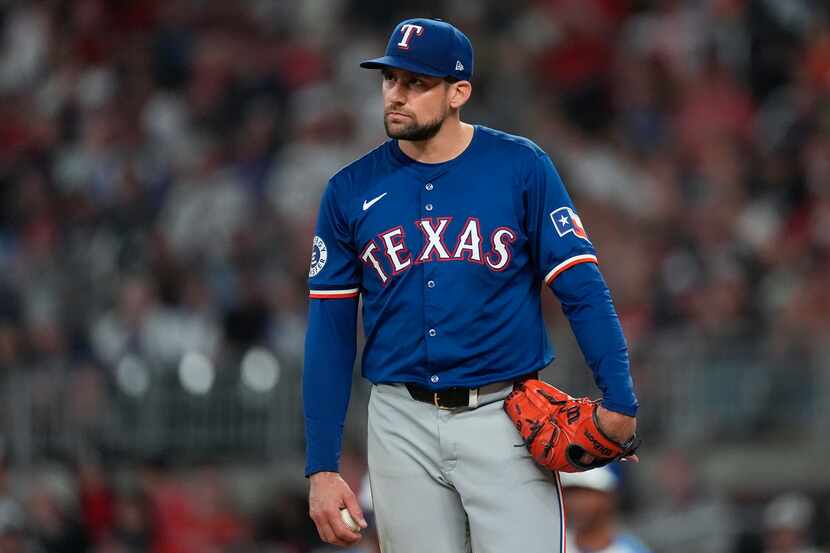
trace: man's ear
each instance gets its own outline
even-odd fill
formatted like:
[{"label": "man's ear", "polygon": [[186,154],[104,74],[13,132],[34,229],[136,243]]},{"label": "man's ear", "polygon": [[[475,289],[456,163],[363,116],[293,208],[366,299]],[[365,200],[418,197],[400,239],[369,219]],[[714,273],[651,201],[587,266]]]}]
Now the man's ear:
[{"label": "man's ear", "polygon": [[468,81],[459,81],[452,84],[451,87],[452,89],[449,96],[449,106],[453,109],[460,109],[470,98],[472,91],[472,84]]}]

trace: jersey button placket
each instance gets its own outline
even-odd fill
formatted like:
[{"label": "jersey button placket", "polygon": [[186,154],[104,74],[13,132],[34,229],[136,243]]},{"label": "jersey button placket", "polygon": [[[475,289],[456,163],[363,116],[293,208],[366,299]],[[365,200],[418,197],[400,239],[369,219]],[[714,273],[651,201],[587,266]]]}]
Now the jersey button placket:
[{"label": "jersey button placket", "polygon": [[[432,182],[427,182],[424,186],[426,191],[431,191],[435,188]],[[435,281],[431,279],[426,282],[427,288],[431,289],[435,287]],[[427,203],[425,206],[426,211],[432,211],[433,207],[432,203]]]},{"label": "jersey button placket", "polygon": [[[432,182],[429,182],[425,183],[424,187],[426,191],[431,192],[434,188],[434,186]],[[431,212],[432,211],[434,207],[432,203],[431,202],[427,202],[424,207],[424,208],[427,212]]]},{"label": "jersey button placket", "polygon": [[[437,306],[431,293],[425,294],[423,306],[424,310],[424,320],[427,338],[427,344],[431,342],[437,337],[438,333],[437,329],[429,326],[433,321],[430,320]],[[434,203],[435,185],[432,181],[424,183],[421,195],[422,217],[428,217],[435,208]],[[435,267],[430,263],[423,266],[423,276],[425,287],[429,290],[435,289],[436,284],[433,273]],[[440,379],[439,375],[435,374],[431,374],[428,379],[433,385],[438,383]],[[427,363],[430,364],[430,351],[432,347],[427,345]]]}]

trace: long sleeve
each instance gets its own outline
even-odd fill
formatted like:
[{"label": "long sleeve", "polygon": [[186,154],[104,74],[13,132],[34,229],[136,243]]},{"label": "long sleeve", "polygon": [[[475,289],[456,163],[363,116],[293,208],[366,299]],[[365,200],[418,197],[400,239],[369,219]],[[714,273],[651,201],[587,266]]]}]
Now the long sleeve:
[{"label": "long sleeve", "polygon": [[595,382],[603,394],[603,405],[610,410],[633,416],[638,406],[629,369],[628,349],[610,293],[597,265],[597,255],[592,243],[560,176],[549,157],[539,156],[529,165],[526,178],[527,196],[527,219],[532,253],[540,276],[560,300],[564,312],[586,360],[592,371]]},{"label": "long sleeve", "polygon": [[305,359],[303,373],[303,397],[306,445],[306,476],[322,471],[338,471],[343,428],[351,391],[352,373],[356,352],[356,317],[358,300],[354,298],[340,299],[310,299],[309,304],[309,319],[305,345]]},{"label": "long sleeve", "polygon": [[347,217],[337,196],[335,183],[331,181],[322,198],[312,248],[309,278],[309,317],[305,345],[303,380],[303,397],[307,459],[306,476],[321,471],[337,471],[341,451],[342,431],[351,391],[352,373],[356,352],[356,319],[361,277],[361,271]]},{"label": "long sleeve", "polygon": [[550,285],[559,300],[586,361],[592,371],[595,382],[603,394],[603,406],[610,410],[632,416],[637,413],[638,403],[630,374],[628,347],[608,288],[597,265],[593,263],[584,263],[572,267],[560,273]]}]

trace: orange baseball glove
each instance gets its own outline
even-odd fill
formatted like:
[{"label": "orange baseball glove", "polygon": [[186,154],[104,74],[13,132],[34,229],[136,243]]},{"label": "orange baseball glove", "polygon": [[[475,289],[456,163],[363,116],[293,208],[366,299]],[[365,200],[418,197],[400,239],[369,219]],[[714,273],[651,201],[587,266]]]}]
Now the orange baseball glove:
[{"label": "orange baseball glove", "polygon": [[530,379],[516,384],[514,390],[504,401],[504,409],[521,435],[525,445],[537,463],[551,470],[567,472],[580,472],[605,465],[613,461],[633,454],[640,445],[640,439],[635,435],[622,445],[605,435],[599,426],[596,412],[600,402],[585,398],[574,398],[546,382]]}]

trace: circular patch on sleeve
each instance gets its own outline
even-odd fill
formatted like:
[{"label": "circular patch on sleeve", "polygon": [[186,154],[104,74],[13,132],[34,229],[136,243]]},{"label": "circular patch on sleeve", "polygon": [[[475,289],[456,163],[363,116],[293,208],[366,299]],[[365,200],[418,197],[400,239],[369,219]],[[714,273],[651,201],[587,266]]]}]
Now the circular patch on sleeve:
[{"label": "circular patch on sleeve", "polygon": [[327,249],[324,241],[318,236],[314,236],[309,275],[310,278],[316,276],[325,266],[327,259]]}]

